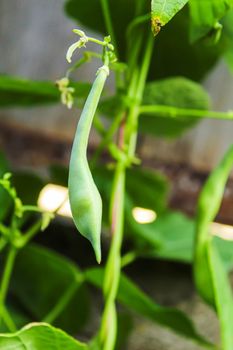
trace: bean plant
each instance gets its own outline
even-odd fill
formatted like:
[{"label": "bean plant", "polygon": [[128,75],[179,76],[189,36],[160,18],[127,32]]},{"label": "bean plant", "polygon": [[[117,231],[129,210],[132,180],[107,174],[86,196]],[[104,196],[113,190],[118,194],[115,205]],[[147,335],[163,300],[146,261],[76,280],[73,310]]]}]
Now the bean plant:
[{"label": "bean plant", "polygon": [[[28,199],[20,189],[17,173],[12,175],[3,155],[0,161],[1,166],[0,193],[0,251],[2,256],[0,294],[0,349],[35,350],[76,350],[81,349],[104,350],[125,349],[121,327],[122,319],[118,304],[193,341],[199,348],[233,350],[233,304],[232,293],[227,273],[232,267],[231,259],[227,259],[225,253],[233,243],[221,241],[210,233],[210,226],[218,213],[227,179],[233,165],[233,145],[229,149],[223,159],[207,179],[198,200],[196,217],[193,221],[167,208],[167,181],[162,175],[142,167],[142,161],[138,155],[139,136],[147,134],[168,138],[176,137],[203,118],[233,119],[233,112],[211,111],[209,96],[199,82],[222,56],[233,67],[232,52],[233,0],[206,1],[198,0],[121,0],[116,3],[112,0],[67,0],[65,8],[67,14],[79,22],[79,28],[72,30],[77,39],[69,48],[66,56],[69,66],[64,76],[56,81],[56,85],[50,82],[37,82],[4,76],[0,76],[0,106],[5,107],[14,105],[21,106],[60,102],[77,114],[77,107],[82,108],[74,138],[68,171],[50,167],[50,180],[65,179],[63,184],[68,184],[70,205],[74,223],[79,233],[91,242],[98,266],[82,270],[70,260],[51,250],[31,241],[37,233],[45,230],[58,211],[59,207],[53,212],[44,212],[36,204],[36,199]],[[221,344],[214,344],[196,329],[192,321],[180,310],[159,305],[130,280],[123,271],[126,266],[134,262],[139,257],[159,258],[179,261],[192,264],[196,290],[206,303],[215,310],[219,320],[221,335]],[[104,303],[98,330],[83,343],[75,338],[87,316],[87,283],[102,290]],[[93,84],[73,81],[74,73],[95,59],[99,64]],[[153,223],[141,225],[133,219],[132,209],[137,206],[153,209],[158,215],[158,219]],[[92,156],[88,157],[89,135],[92,127],[96,129],[101,139]],[[185,235],[192,227],[187,247],[182,250],[182,238],[175,237],[176,230]],[[110,77],[114,83],[114,94],[109,94],[105,84]],[[44,184],[33,178],[33,185],[37,196]],[[105,247],[106,255],[101,252],[101,232],[105,232]],[[98,37],[89,35],[84,27],[99,33]],[[130,244],[130,249],[122,249],[126,239]],[[177,241],[175,247],[171,249],[174,237]],[[12,302],[12,294],[17,302]]]}]

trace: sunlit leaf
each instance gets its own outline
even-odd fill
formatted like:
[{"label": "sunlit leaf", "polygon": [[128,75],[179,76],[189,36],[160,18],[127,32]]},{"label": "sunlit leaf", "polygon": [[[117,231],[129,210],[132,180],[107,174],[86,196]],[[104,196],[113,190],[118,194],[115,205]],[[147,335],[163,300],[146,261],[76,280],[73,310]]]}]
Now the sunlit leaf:
[{"label": "sunlit leaf", "polygon": [[151,1],[152,23],[152,29],[154,33],[154,34],[158,34],[162,26],[166,25],[176,14],[178,12],[183,8],[188,1],[189,0],[153,0]]},{"label": "sunlit leaf", "polygon": [[13,334],[0,334],[0,350],[40,350],[44,349],[45,350],[84,350],[89,348],[86,345],[79,342],[65,333],[61,330],[44,323],[34,323],[28,325],[21,330]]}]

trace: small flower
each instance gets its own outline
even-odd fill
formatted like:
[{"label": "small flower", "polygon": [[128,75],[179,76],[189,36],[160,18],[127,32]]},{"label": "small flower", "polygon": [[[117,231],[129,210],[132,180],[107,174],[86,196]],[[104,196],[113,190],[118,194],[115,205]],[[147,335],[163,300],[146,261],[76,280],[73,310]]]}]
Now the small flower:
[{"label": "small flower", "polygon": [[72,56],[75,50],[82,47],[86,47],[86,43],[87,43],[89,39],[88,38],[84,32],[80,30],[76,29],[75,29],[72,31],[80,36],[80,39],[69,47],[67,51],[66,58],[69,63],[71,63]]},{"label": "small flower", "polygon": [[60,92],[61,92],[61,100],[62,104],[66,105],[68,109],[71,109],[73,105],[74,100],[73,96],[75,89],[71,87],[67,86],[69,85],[69,79],[65,77],[61,79],[56,81],[56,83]]},{"label": "small flower", "polygon": [[68,87],[69,83],[69,79],[66,77],[64,77],[56,81],[56,84],[61,92],[63,89]]},{"label": "small flower", "polygon": [[73,31],[74,33],[79,35],[81,37],[86,37],[86,36],[85,32],[79,29],[73,29]]}]

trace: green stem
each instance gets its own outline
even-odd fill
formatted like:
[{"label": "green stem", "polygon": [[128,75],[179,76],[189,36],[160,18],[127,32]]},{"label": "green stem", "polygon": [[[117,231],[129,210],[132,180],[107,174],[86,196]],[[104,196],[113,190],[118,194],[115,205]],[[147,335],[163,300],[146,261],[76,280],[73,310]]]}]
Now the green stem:
[{"label": "green stem", "polygon": [[66,307],[71,299],[73,297],[79,286],[76,281],[75,283],[68,288],[53,309],[47,314],[43,320],[43,322],[49,323],[52,324],[58,317]]},{"label": "green stem", "polygon": [[[110,147],[114,145],[108,145],[111,143],[113,135],[114,135],[118,128],[121,122],[126,114],[126,111],[121,111],[114,119],[107,133],[103,134],[103,138],[96,150],[92,160],[91,163],[92,167],[96,167],[95,166],[102,152],[106,146],[109,146],[109,150],[112,155],[112,147]],[[132,102],[132,104],[135,103],[134,92],[136,90],[138,75],[136,71],[132,78],[130,83],[127,96]]]},{"label": "green stem", "polygon": [[154,42],[154,38],[150,32],[148,35],[148,37],[147,44],[145,49],[145,53],[143,59],[142,66],[140,72],[139,80],[137,90],[137,94],[136,96],[137,100],[141,102],[142,97],[144,90],[147,77],[150,64],[153,50]]},{"label": "green stem", "polygon": [[120,123],[122,120],[124,116],[124,113],[120,112],[114,119],[108,131],[104,136],[104,137],[98,146],[92,159],[91,164],[92,167],[96,167],[95,166],[101,154],[107,145],[111,142],[114,135],[118,128]]},{"label": "green stem", "polygon": [[178,108],[174,106],[154,105],[142,105],[139,109],[140,114],[152,114],[161,113],[160,117],[179,119],[187,120],[188,117],[201,118],[223,119],[226,119],[233,120],[233,111],[225,112],[212,111],[204,110],[193,109],[183,108]]},{"label": "green stem", "polygon": [[[112,242],[105,270],[104,285],[103,289],[105,300],[105,306],[102,318],[100,333],[100,341],[101,349],[106,350],[114,350],[115,346],[117,331],[117,316],[115,302],[118,289],[121,271],[121,249],[123,237],[124,213],[126,164],[123,158],[119,157],[115,170],[110,209],[111,216],[110,220],[111,224]],[[137,121],[139,113],[139,107],[141,100],[149,67],[153,46],[152,37],[149,37],[143,61],[142,68],[140,72],[136,64],[140,50],[141,42],[138,48],[133,63],[136,67],[131,73],[128,95],[132,102],[127,120],[127,130],[125,130],[125,125],[121,126],[124,132],[119,132],[119,151],[124,152],[127,147],[128,154],[133,160],[136,144],[135,134],[137,136]]]},{"label": "green stem", "polygon": [[97,111],[93,120],[93,126],[97,131],[101,137],[105,137],[106,133],[106,129],[103,123],[98,114],[98,113]]},{"label": "green stem", "polygon": [[13,333],[17,331],[17,328],[11,316],[8,311],[4,306],[2,309],[2,318],[5,324],[9,330],[9,331]]},{"label": "green stem", "polygon": [[108,47],[112,44],[109,44],[104,41],[102,41],[98,39],[92,37],[88,37],[88,41],[94,43],[95,43],[103,47]]},{"label": "green stem", "polygon": [[23,212],[32,212],[43,213],[44,211],[43,209],[36,206],[30,205],[24,205],[23,208]]},{"label": "green stem", "polygon": [[[126,34],[128,46],[127,48],[128,60],[128,79],[132,79],[134,73],[138,62],[138,58],[142,47],[143,39],[143,31],[140,31],[139,35],[137,35],[132,41],[133,35],[133,31],[129,28],[131,27],[131,23],[130,23],[127,30]],[[143,1],[136,1],[135,4],[135,13],[134,18],[137,19],[141,14],[143,10],[144,6],[144,5]]]},{"label": "green stem", "polygon": [[[114,119],[109,129],[105,134],[101,132],[103,138],[96,150],[92,160],[91,163],[92,167],[96,167],[95,166],[104,148],[110,144],[113,136],[117,130],[126,113],[126,111],[121,111]],[[134,93],[137,85],[138,79],[138,75],[136,71],[131,80],[128,91],[127,98],[132,101],[132,104],[135,103]],[[111,151],[111,146],[110,148],[110,153]]]},{"label": "green stem", "polygon": [[[105,23],[106,27],[106,29],[111,38],[111,40],[113,44],[116,57],[120,57],[119,56],[116,39],[112,22],[110,8],[109,10],[109,5],[108,0],[101,0],[101,5]],[[115,72],[116,80],[116,84],[119,89],[122,86],[121,75],[119,71],[117,71]]]},{"label": "green stem", "polygon": [[101,0],[101,2],[102,10],[106,27],[107,31],[111,38],[111,40],[114,46],[114,50],[116,54],[117,57],[118,55],[116,44],[116,40],[114,31],[112,23],[110,10],[109,7],[108,0]]},{"label": "green stem", "polygon": [[21,248],[27,244],[40,230],[41,229],[42,219],[40,219],[32,225],[26,232],[26,233],[19,238],[19,248]]},{"label": "green stem", "polygon": [[126,34],[130,39],[130,37],[132,34],[134,29],[141,24],[146,23],[144,22],[149,22],[149,21],[151,17],[151,13],[149,13],[139,16],[135,17],[129,24],[127,28]]},{"label": "green stem", "polygon": [[135,153],[136,148],[137,136],[138,123],[138,119],[140,112],[140,105],[142,98],[145,85],[153,50],[153,39],[152,35],[149,35],[145,52],[143,59],[142,68],[141,68],[136,89],[134,93],[135,98],[135,102],[130,109],[127,123],[126,138],[128,138],[128,154],[129,158],[133,158]]},{"label": "green stem", "polygon": [[[141,35],[137,40],[137,41],[133,43],[135,45],[131,48],[130,46],[128,49],[129,53],[128,66],[128,80],[133,79],[133,76],[135,72],[135,68],[137,65],[137,61],[138,57],[142,44],[143,39]],[[130,41],[129,39],[128,41]]]},{"label": "green stem", "polygon": [[117,321],[115,301],[119,284],[121,269],[121,247],[123,236],[124,208],[125,178],[125,166],[120,161],[117,165],[115,172],[111,202],[111,223],[112,241],[109,255],[105,270],[104,287],[105,306],[102,318],[100,333],[100,337],[101,349],[106,350],[113,350],[115,346],[117,330]]},{"label": "green stem", "polygon": [[4,234],[2,235],[4,236],[8,236],[9,232],[9,230],[6,226],[1,223],[0,224],[0,233]]},{"label": "green stem", "polygon": [[5,237],[1,237],[0,240],[0,252],[4,249],[7,244],[7,239],[6,241]]},{"label": "green stem", "polygon": [[122,269],[135,261],[138,257],[139,256],[138,252],[134,251],[130,251],[127,253],[123,256],[122,255],[121,262],[121,267]]},{"label": "green stem", "polygon": [[84,57],[83,57],[76,62],[72,67],[68,69],[65,76],[68,78],[69,78],[72,72],[73,72],[84,64],[90,60],[91,59],[87,56],[89,55],[84,55]]},{"label": "green stem", "polygon": [[0,321],[1,321],[3,310],[5,305],[5,301],[7,293],[9,286],[10,281],[13,268],[15,259],[16,258],[17,250],[15,247],[11,246],[9,249],[9,251],[7,256],[5,265],[4,269],[1,283],[0,288]]}]

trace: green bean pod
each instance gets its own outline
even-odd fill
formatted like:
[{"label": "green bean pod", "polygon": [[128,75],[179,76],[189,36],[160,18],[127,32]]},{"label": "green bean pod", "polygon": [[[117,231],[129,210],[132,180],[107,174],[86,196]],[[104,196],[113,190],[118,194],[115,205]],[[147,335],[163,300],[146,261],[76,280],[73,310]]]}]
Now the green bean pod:
[{"label": "green bean pod", "polygon": [[227,179],[233,166],[233,144],[225,155],[223,159],[220,163],[208,178],[200,195],[198,203],[196,225],[196,238],[194,260],[194,273],[195,283],[199,293],[204,299],[208,303],[216,310],[219,319],[221,338],[221,350],[233,350],[233,299],[231,286],[229,282],[228,275],[218,248],[219,241],[216,241],[210,231],[210,225],[214,220],[220,208]]},{"label": "green bean pod", "polygon": [[77,128],[72,148],[69,170],[69,177],[68,182],[70,206],[74,222],[79,232],[90,241],[94,249],[97,261],[100,263],[101,259],[101,232],[102,210],[102,202],[101,197],[93,179],[87,160],[87,148],[89,135],[92,123],[98,104],[106,79],[109,73],[108,67],[104,66],[97,71],[97,76],[93,84],[90,92],[84,106]]},{"label": "green bean pod", "polygon": [[233,165],[233,147],[232,145],[220,163],[208,178],[200,195],[197,208],[196,231],[196,239],[194,259],[195,260],[194,269],[194,275],[197,288],[202,296],[210,305],[214,305],[214,296],[213,289],[207,256],[207,248],[208,242],[211,238],[209,225],[213,221],[219,210],[225,187],[230,171]]}]

